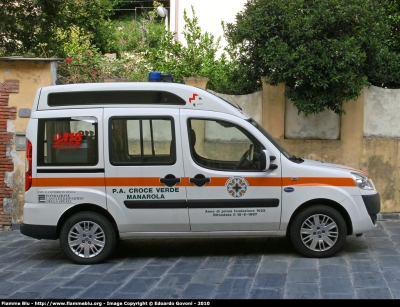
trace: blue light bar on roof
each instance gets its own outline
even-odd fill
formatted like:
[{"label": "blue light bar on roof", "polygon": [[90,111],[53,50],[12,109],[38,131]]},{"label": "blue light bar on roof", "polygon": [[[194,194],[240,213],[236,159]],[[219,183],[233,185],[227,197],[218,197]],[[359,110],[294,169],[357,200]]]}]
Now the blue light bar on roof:
[{"label": "blue light bar on roof", "polygon": [[149,74],[148,81],[151,82],[160,82],[161,80],[161,73],[156,71],[154,72],[150,72]]},{"label": "blue light bar on roof", "polygon": [[151,82],[174,82],[173,79],[173,75],[171,72],[163,73],[155,71],[156,72],[150,72],[149,74],[148,81]]}]

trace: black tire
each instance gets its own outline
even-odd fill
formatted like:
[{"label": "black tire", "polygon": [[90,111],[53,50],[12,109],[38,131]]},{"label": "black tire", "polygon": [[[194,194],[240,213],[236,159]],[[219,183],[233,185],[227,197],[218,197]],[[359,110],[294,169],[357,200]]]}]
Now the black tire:
[{"label": "black tire", "polygon": [[62,226],[60,233],[60,245],[65,255],[74,262],[80,264],[93,264],[100,263],[109,257],[115,248],[116,240],[116,233],[110,221],[102,215],[96,212],[84,211],[75,214],[68,218]]},{"label": "black tire", "polygon": [[332,208],[324,205],[314,205],[303,210],[297,214],[293,222],[290,232],[291,241],[298,252],[307,257],[318,258],[330,257],[337,253],[343,248],[347,235],[347,227],[343,218],[339,212]]}]

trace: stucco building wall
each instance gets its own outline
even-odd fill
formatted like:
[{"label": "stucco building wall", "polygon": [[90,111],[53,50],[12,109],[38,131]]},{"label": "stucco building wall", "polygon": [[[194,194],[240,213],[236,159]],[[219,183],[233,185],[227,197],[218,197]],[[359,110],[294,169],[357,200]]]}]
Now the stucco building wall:
[{"label": "stucco building wall", "polygon": [[58,59],[33,59],[12,57],[10,58],[0,58],[0,229],[10,227],[12,223],[18,223],[22,222],[23,214],[24,196],[25,188],[24,184],[25,178],[25,151],[16,146],[16,141],[25,142],[24,138],[29,117],[25,117],[24,113],[20,113],[21,109],[29,110],[31,109],[34,97],[38,88],[55,84]]},{"label": "stucco building wall", "polygon": [[400,90],[396,89],[386,89],[373,86],[365,89],[365,102],[364,125],[364,136],[368,138],[371,137],[389,137],[400,138],[400,125],[396,124],[400,121],[399,103],[400,101]]},{"label": "stucco building wall", "polygon": [[340,116],[332,111],[330,110],[326,110],[318,114],[311,114],[307,116],[302,113],[298,115],[298,109],[291,103],[290,99],[286,99],[285,102],[285,124],[285,138],[290,139],[319,139],[336,140],[340,138]]}]

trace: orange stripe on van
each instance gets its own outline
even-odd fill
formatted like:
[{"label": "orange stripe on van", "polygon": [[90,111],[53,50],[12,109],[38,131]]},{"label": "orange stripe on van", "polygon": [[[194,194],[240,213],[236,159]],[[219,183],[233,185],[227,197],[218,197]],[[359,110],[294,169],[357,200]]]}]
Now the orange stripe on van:
[{"label": "orange stripe on van", "polygon": [[357,186],[352,178],[331,178],[311,177],[301,177],[297,179],[299,180],[293,180],[289,177],[290,178],[286,177],[282,179],[283,185],[284,186]]},{"label": "orange stripe on van", "polygon": [[332,166],[325,166],[331,168],[336,168],[340,169],[349,170],[354,172],[363,174],[364,175],[368,178],[371,178],[368,173],[365,172],[357,169],[344,167]]},{"label": "orange stripe on van", "polygon": [[282,178],[278,177],[279,178],[246,178],[246,179],[250,186],[281,186],[282,184]]},{"label": "orange stripe on van", "polygon": [[32,186],[35,187],[72,187],[93,186],[105,186],[105,182],[104,178],[33,178],[32,181]]},{"label": "orange stripe on van", "polygon": [[[281,178],[256,178],[250,177],[252,178],[245,178],[246,180],[249,184],[249,186],[281,186]],[[216,187],[221,186],[225,186],[230,177],[211,177],[210,183],[208,183],[204,186],[211,186]],[[190,182],[190,178],[185,176],[184,180],[186,185],[189,186],[194,186],[194,184]]]},{"label": "orange stripe on van", "polygon": [[[32,187],[71,187],[94,186],[162,186],[166,186],[160,182],[160,177],[124,178],[117,177],[105,178],[83,178],[32,178]],[[332,178],[310,177],[301,177],[297,180],[293,180],[289,177],[279,178],[256,178],[252,177],[246,179],[250,186],[276,186],[274,187],[286,186],[357,186],[352,178]],[[204,186],[220,187],[224,186],[230,177],[211,177],[211,181]],[[189,177],[182,177],[180,183],[176,184],[176,186],[194,186]]]},{"label": "orange stripe on van", "polygon": [[[249,178],[245,178],[250,186],[273,186],[277,187],[284,186],[300,186],[298,185],[307,186],[355,186],[354,180],[350,178],[332,178],[310,177],[302,177],[297,180],[293,180],[289,177],[283,178],[277,178],[273,177],[265,178],[257,178],[251,177]],[[211,181],[204,186],[211,186],[215,187],[220,186],[225,186],[226,182],[230,177],[211,177]],[[193,186],[194,184],[189,182],[189,178],[185,178],[185,184],[188,186]]]}]

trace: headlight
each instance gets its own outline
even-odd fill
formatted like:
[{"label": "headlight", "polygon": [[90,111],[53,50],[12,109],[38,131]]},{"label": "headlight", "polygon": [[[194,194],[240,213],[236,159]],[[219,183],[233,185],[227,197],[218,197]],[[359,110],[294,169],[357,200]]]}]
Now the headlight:
[{"label": "headlight", "polygon": [[374,186],[371,179],[359,173],[355,173],[351,172],[354,181],[359,188],[365,190],[374,190]]}]

